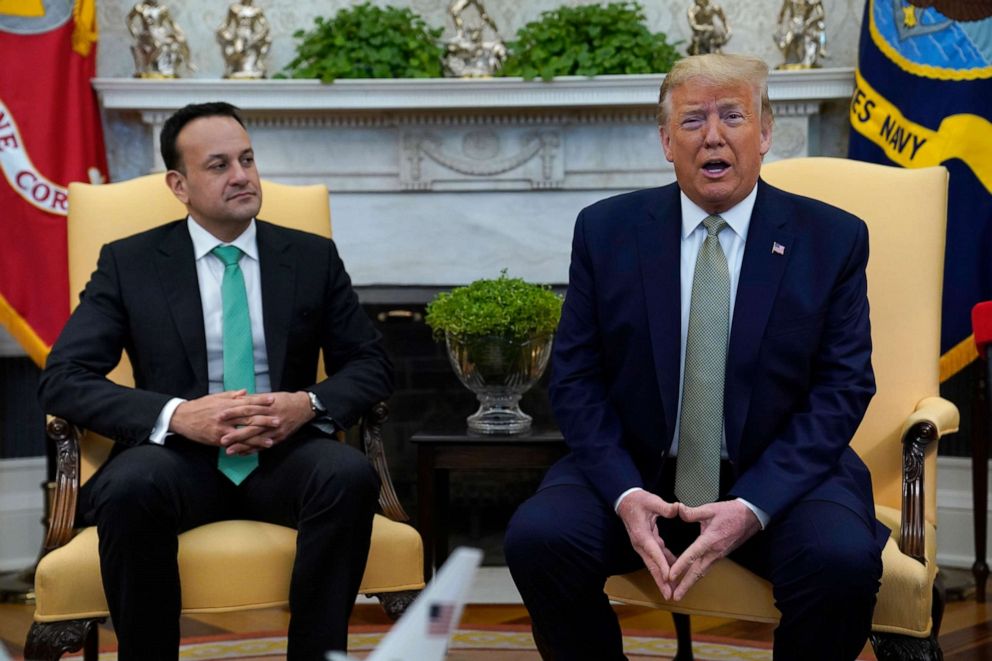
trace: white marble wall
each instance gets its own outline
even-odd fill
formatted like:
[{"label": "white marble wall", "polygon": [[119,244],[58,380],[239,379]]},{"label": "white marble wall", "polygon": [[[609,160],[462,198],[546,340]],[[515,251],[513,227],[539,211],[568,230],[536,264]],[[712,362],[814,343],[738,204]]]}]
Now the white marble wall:
[{"label": "white marble wall", "polygon": [[[193,60],[199,70],[190,76],[200,78],[219,78],[223,71],[223,60],[214,34],[225,16],[230,0],[160,0],[171,9],[174,18],[187,34]],[[774,66],[781,60],[771,37],[782,0],[714,0],[723,7],[734,33],[726,51],[758,55]],[[255,4],[264,10],[272,26],[273,45],[269,60],[270,71],[279,71],[293,58],[295,42],[291,34],[299,29],[310,29],[316,15],[331,16],[342,7],[360,4],[360,0],[299,0],[293,3],[276,0],[256,0]],[[134,69],[129,49],[130,39],[124,20],[135,0],[104,0],[97,4],[101,42],[98,63],[98,75],[102,77],[132,76]],[[823,0],[827,19],[828,47],[831,57],[824,65],[835,67],[854,65],[863,5],[863,0]],[[520,27],[538,18],[540,13],[564,5],[594,4],[593,0],[484,0],[484,4],[506,40],[510,40]],[[642,0],[648,25],[652,30],[665,32],[671,41],[681,40],[683,51],[691,36],[685,14],[692,0]],[[444,27],[447,35],[454,31],[447,17],[448,0],[377,0],[374,4],[412,7],[431,26]]]}]

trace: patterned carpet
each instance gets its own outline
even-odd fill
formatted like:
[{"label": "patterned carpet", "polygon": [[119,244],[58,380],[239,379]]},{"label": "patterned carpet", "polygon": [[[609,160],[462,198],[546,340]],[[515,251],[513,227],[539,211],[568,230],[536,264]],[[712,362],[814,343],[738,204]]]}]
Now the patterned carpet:
[{"label": "patterned carpet", "polygon": [[[539,661],[529,629],[517,626],[496,625],[457,630],[449,648],[448,661]],[[264,632],[247,636],[234,634],[184,640],[179,657],[185,661],[243,660],[258,661],[281,661],[285,658],[286,640],[284,632]],[[746,645],[738,641],[711,639],[698,636],[694,643],[694,657],[701,661],[765,661],[772,658],[767,646],[760,643]],[[647,635],[649,632],[632,632],[639,635],[624,635],[625,651],[631,661],[658,661],[672,658],[676,651],[675,641],[669,638]],[[349,639],[350,653],[357,658],[364,658],[376,645],[385,634],[385,627],[353,627]],[[100,661],[116,661],[116,653],[109,651],[100,653]],[[81,658],[77,655],[63,658]]]}]

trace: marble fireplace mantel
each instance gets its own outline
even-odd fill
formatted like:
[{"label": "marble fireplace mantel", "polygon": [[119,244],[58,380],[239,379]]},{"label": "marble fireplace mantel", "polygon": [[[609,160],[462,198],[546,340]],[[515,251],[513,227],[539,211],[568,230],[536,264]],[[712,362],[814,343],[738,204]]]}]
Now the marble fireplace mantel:
[{"label": "marble fireplace mantel", "polygon": [[[335,238],[357,285],[449,285],[497,275],[504,266],[514,275],[540,282],[566,283],[571,229],[576,213],[586,204],[611,194],[671,182],[675,175],[661,153],[654,116],[661,75],[562,77],[548,83],[515,79],[433,79],[338,81],[328,86],[315,81],[263,81],[94,79],[103,109],[120,117],[139,117],[148,139],[127,144],[134,160],[152,164],[151,170],[163,169],[156,145],[163,120],[182,104],[223,99],[243,108],[263,176],[286,183],[325,183],[330,189]],[[850,68],[772,73],[768,87],[777,120],[769,160],[820,154],[818,118],[822,102],[850,98],[854,77]]]}]

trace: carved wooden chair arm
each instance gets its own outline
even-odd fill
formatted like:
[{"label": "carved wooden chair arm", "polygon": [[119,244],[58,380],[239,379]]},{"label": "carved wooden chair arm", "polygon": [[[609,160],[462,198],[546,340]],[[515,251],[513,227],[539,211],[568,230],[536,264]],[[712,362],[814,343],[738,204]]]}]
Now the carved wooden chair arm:
[{"label": "carved wooden chair arm", "polygon": [[925,564],[925,539],[926,505],[924,483],[926,458],[932,453],[937,451],[937,442],[943,435],[958,431],[959,412],[952,403],[939,397],[931,397],[921,401],[903,426],[903,460],[901,525],[899,547],[903,553]]},{"label": "carved wooden chair arm", "polygon": [[43,546],[43,554],[62,546],[72,539],[74,531],[74,525],[80,481],[80,442],[82,431],[64,419],[48,415],[45,432],[55,445],[56,461],[54,487],[50,519]]},{"label": "carved wooden chair arm", "polygon": [[386,516],[396,521],[408,521],[409,517],[400,503],[394,488],[387,464],[382,436],[382,426],[388,417],[388,407],[385,402],[380,402],[372,407],[363,417],[360,424],[360,431],[364,450],[380,478],[381,486],[379,500],[380,505]]}]

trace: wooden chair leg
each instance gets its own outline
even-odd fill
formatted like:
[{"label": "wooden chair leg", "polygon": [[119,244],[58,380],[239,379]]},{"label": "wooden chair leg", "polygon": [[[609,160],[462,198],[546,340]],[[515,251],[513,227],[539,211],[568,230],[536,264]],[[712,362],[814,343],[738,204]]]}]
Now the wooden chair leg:
[{"label": "wooden chair leg", "polygon": [[879,661],[943,661],[943,656],[935,635],[931,634],[929,638],[914,638],[907,636],[873,632],[870,637],[871,643],[876,656]]},{"label": "wooden chair leg", "polygon": [[672,617],[675,625],[677,640],[677,654],[672,661],[693,661],[693,657],[691,627],[691,621],[689,615],[678,613],[672,613]]},{"label": "wooden chair leg", "polygon": [[65,653],[77,651],[84,648],[84,661],[98,661],[98,626],[105,618],[85,619],[46,623],[33,622],[25,644],[24,655],[25,661],[57,661]]},{"label": "wooden chair leg", "polygon": [[410,605],[420,593],[420,590],[403,591],[386,593],[375,593],[371,595],[377,598],[389,618],[394,621],[400,618]]}]

